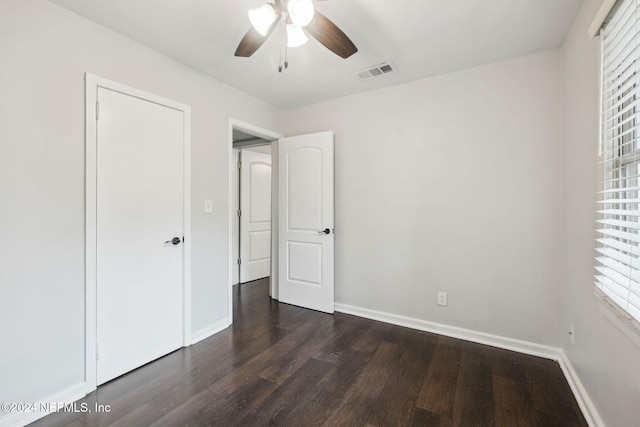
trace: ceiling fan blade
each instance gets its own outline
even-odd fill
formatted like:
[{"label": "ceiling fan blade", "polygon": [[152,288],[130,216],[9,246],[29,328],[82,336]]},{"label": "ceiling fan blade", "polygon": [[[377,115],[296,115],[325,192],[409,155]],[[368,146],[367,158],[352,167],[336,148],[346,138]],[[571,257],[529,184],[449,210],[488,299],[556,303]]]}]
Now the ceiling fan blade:
[{"label": "ceiling fan blade", "polygon": [[356,47],[346,34],[331,21],[316,10],[314,18],[310,24],[304,28],[318,41],[327,48],[339,56],[346,59],[358,51]]},{"label": "ceiling fan blade", "polygon": [[271,26],[267,32],[265,36],[263,36],[251,26],[240,42],[233,56],[242,57],[249,57],[255,53],[263,44],[269,36],[273,31],[279,21],[279,16]]}]

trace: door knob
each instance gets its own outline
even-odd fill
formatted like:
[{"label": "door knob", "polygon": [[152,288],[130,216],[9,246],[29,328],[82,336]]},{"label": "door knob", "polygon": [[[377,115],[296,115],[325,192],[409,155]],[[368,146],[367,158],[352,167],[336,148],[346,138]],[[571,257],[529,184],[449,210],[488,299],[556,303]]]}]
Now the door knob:
[{"label": "door knob", "polygon": [[326,235],[330,234],[331,230],[328,228],[323,229],[325,230],[318,231],[318,233],[319,235],[326,234]]},{"label": "door knob", "polygon": [[165,244],[168,243],[172,243],[173,245],[177,245],[181,243],[181,239],[178,237],[174,237],[173,239],[165,242]]}]

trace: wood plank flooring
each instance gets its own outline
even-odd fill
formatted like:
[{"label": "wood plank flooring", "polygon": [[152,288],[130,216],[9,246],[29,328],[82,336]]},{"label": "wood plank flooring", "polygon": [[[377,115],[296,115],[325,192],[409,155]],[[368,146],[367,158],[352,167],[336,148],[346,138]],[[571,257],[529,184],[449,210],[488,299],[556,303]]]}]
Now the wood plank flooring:
[{"label": "wood plank flooring", "polygon": [[587,426],[558,364],[553,361],[337,313],[329,315],[276,302],[269,299],[266,279],[234,287],[234,323],[232,327],[189,348],[179,350],[104,385],[77,403],[93,409],[95,404],[109,405],[110,412],[97,413],[57,412],[33,423],[33,427],[82,426],[312,426]]}]

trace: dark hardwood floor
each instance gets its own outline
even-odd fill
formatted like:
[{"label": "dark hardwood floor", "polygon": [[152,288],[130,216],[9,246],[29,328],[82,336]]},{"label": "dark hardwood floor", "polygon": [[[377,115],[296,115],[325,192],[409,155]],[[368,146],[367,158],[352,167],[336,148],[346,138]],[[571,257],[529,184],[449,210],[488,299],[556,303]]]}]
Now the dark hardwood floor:
[{"label": "dark hardwood floor", "polygon": [[267,280],[260,281],[234,287],[234,326],[189,348],[179,350],[102,386],[76,404],[94,409],[96,404],[109,405],[111,411],[86,413],[64,412],[54,413],[36,422],[32,426],[280,426],[544,426],[587,426],[558,364],[553,361],[337,313],[330,315],[275,302],[268,297]]}]

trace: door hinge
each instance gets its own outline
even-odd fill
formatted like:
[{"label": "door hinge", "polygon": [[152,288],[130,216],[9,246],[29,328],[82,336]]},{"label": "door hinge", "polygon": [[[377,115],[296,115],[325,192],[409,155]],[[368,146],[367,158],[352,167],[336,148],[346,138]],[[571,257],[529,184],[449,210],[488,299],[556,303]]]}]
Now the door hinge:
[{"label": "door hinge", "polygon": [[237,212],[237,216],[240,217],[241,217],[241,210],[238,210]]},{"label": "door hinge", "polygon": [[96,340],[96,360],[99,360],[99,344]]},{"label": "door hinge", "polygon": [[96,101],[96,120],[99,120],[99,101]]},{"label": "door hinge", "polygon": [[241,265],[241,260],[239,257],[237,260],[237,264],[240,265]]},{"label": "door hinge", "polygon": [[241,169],[242,165],[242,162],[240,161],[238,161],[237,164],[238,169]]}]

